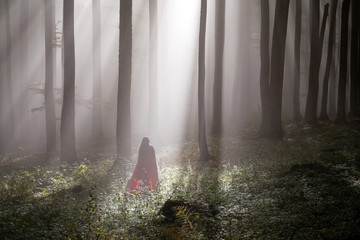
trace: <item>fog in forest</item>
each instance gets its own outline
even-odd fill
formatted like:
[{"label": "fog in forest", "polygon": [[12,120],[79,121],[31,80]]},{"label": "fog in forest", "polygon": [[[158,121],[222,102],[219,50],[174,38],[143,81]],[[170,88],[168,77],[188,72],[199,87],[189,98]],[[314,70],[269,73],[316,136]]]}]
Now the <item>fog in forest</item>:
[{"label": "fog in forest", "polygon": [[[197,134],[197,57],[200,10],[200,1],[186,0],[158,0],[158,40],[157,91],[155,112],[149,111],[149,60],[149,48],[149,2],[137,0],[133,2],[133,36],[131,92],[131,129],[135,146],[141,137],[149,135],[158,145],[180,141],[185,138],[195,138]],[[42,0],[31,0],[28,6],[27,28],[21,25],[24,8],[22,1],[10,1],[11,59],[11,79],[14,108],[2,99],[2,141],[8,141],[4,134],[9,120],[6,116],[11,108],[15,112],[15,138],[16,146],[27,151],[42,151],[46,143],[44,109],[45,55],[44,40],[44,8]],[[237,133],[248,124],[260,121],[261,108],[259,83],[260,63],[260,9],[258,1],[248,1],[226,0],[224,57],[223,64],[223,93],[222,106],[223,127],[225,134]],[[76,139],[78,147],[86,146],[91,137],[92,71],[92,5],[90,0],[75,0],[76,119]],[[101,34],[101,61],[102,109],[103,131],[110,147],[115,141],[117,82],[118,75],[119,1],[101,1]],[[215,56],[215,1],[208,1],[206,41],[206,81],[205,85],[206,107],[206,126],[209,131],[212,123],[213,88]],[[59,133],[62,97],[62,1],[55,1],[55,23],[53,27],[54,57],[54,89],[56,106],[57,128]],[[292,106],[294,27],[295,3],[291,2],[289,12],[289,20],[287,36],[283,94],[283,120],[291,120]],[[300,90],[301,112],[304,112],[307,86],[310,51],[309,41],[308,2],[304,2],[302,19],[301,70],[301,81]],[[157,129],[149,130],[149,114],[155,114]],[[8,77],[4,56],[1,61],[2,80]],[[270,30],[273,23],[275,1],[270,1]],[[3,57],[6,44],[5,33],[0,35],[0,43]],[[5,32],[5,14],[1,14],[0,28]],[[8,93],[8,89],[2,88],[2,97]],[[324,70],[323,66],[319,74],[321,80]],[[322,48],[327,49],[327,37]],[[337,49],[339,44],[339,36],[336,40]],[[322,9],[326,1],[322,1]],[[335,57],[339,53],[335,49]],[[326,52],[322,57],[326,60]]]},{"label": "fog in forest", "polygon": [[360,0],[0,0],[0,239],[284,239],[360,239],[360,27]]}]

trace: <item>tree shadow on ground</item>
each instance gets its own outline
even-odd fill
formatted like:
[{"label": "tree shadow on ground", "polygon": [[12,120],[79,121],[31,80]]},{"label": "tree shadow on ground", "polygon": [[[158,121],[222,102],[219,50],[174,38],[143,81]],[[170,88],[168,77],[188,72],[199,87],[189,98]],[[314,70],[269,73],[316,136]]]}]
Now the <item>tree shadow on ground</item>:
[{"label": "tree shadow on ground", "polygon": [[272,190],[272,197],[275,199],[274,204],[274,216],[288,218],[277,222],[279,224],[283,222],[290,227],[286,234],[291,239],[360,239],[360,200],[359,202],[360,194],[359,188],[349,181],[341,170],[331,167],[327,167],[319,163],[307,163],[303,164],[295,164],[289,170],[279,177]]},{"label": "tree shadow on ground", "polygon": [[[215,223],[220,220],[216,216],[218,213],[218,207],[221,203],[219,201],[221,193],[219,178],[221,153],[220,139],[212,139],[209,145],[210,158],[208,162],[202,163],[198,161],[199,157],[199,153],[195,142],[189,144],[185,144],[180,151],[180,157],[181,177],[174,182],[173,186],[172,197],[176,201],[168,201],[163,207],[161,211],[165,216],[170,215],[162,224],[184,229],[184,223],[188,229],[188,233],[194,237],[199,233],[208,240],[219,235],[220,230],[219,225]],[[183,209],[187,209],[189,214],[191,215],[187,222],[179,222],[181,219],[182,212],[179,213],[179,209]],[[174,213],[179,215],[178,219],[173,218]],[[170,236],[163,236],[166,238],[170,238]]]}]

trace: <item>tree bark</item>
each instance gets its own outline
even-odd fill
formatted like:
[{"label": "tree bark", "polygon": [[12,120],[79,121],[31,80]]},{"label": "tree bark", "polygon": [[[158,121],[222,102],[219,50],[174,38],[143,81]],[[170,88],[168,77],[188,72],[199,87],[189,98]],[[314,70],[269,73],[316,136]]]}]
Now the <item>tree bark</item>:
[{"label": "tree bark", "polygon": [[301,30],[302,4],[302,0],[296,0],[296,6],[295,27],[295,33],[294,54],[294,80],[293,107],[293,118],[295,122],[298,122],[302,120],[302,117],[300,111],[300,57],[301,35]]},{"label": "tree bark", "polygon": [[53,0],[44,0],[45,28],[45,62],[46,66],[45,73],[45,107],[46,129],[47,144],[46,151],[48,155],[53,155],[56,151],[56,119],[54,98],[53,89],[53,58],[53,29],[54,21],[53,12],[54,4]]},{"label": "tree bark", "polygon": [[75,56],[74,33],[74,0],[64,0],[63,12],[64,42],[64,79],[63,102],[61,117],[60,137],[61,151],[61,161],[69,163],[73,163],[78,160],[76,154],[75,131]]},{"label": "tree bark", "polygon": [[359,76],[360,78],[359,69],[359,27],[356,25],[359,24],[359,17],[360,5],[358,0],[352,0],[352,17],[351,22],[352,20],[351,39],[351,61],[350,70],[351,77],[350,100],[350,117],[360,117],[359,105],[360,107],[359,98]]},{"label": "tree bark", "polygon": [[310,16],[311,26],[311,41],[310,66],[308,84],[308,93],[307,97],[305,115],[304,119],[306,123],[313,124],[317,124],[317,104],[319,77],[319,71],[321,58],[320,57],[320,53],[319,28],[319,0],[310,0],[310,10],[311,18]]},{"label": "tree bark", "polygon": [[[330,72],[329,95],[328,102],[329,100],[329,105],[328,109],[329,113],[329,118],[335,118],[336,116],[336,112],[337,98],[336,94],[337,86],[336,86],[338,75],[338,67],[340,63],[338,59],[339,57],[339,49],[334,43],[334,52],[332,62],[333,62],[332,65]],[[335,36],[336,36],[335,34],[334,38],[335,40]]]},{"label": "tree bark", "polygon": [[222,120],[222,97],[223,75],[223,63],[224,49],[225,27],[225,13],[226,1],[222,0],[216,0],[215,33],[215,62],[214,77],[213,100],[213,116],[212,131],[211,131],[214,136],[221,136],[223,131]]},{"label": "tree bark", "polygon": [[158,86],[157,82],[158,74],[158,9],[157,0],[149,0],[149,1],[150,37],[149,46],[150,44],[149,53],[149,114],[148,131],[151,137],[156,136],[158,131],[157,124],[158,119],[157,118],[158,114],[157,107],[158,109],[157,98],[157,90]]},{"label": "tree bark", "polygon": [[260,80],[260,87],[261,97],[262,111],[261,120],[260,135],[262,135],[262,132],[266,130],[265,127],[269,120],[268,117],[269,105],[268,107],[269,101],[269,81],[270,69],[269,36],[269,0],[261,0],[260,5],[261,3],[261,24],[260,55],[261,59]]},{"label": "tree bark", "polygon": [[116,132],[117,134],[117,158],[118,162],[122,157],[129,157],[131,154],[131,114],[130,105],[131,83],[132,54],[132,0],[120,0],[120,26],[119,49],[119,66],[118,85],[117,120]]},{"label": "tree bark", "polygon": [[200,28],[199,35],[199,45],[198,68],[198,110],[199,132],[199,138],[200,158],[200,162],[204,162],[208,161],[209,157],[208,148],[206,138],[205,110],[205,51],[205,45],[206,29],[207,7],[207,0],[201,0]]},{"label": "tree bark", "polygon": [[261,133],[261,137],[267,137],[278,138],[283,136],[283,131],[281,123],[282,101],[283,76],[284,72],[285,48],[287,29],[288,20],[289,4],[290,0],[276,0],[275,14],[274,27],[273,31],[272,48],[270,66],[270,83],[268,89],[268,99],[266,114],[266,122],[264,122],[263,129]]},{"label": "tree bark", "polygon": [[269,114],[269,126],[266,130],[267,134],[272,137],[283,137],[283,131],[281,122],[282,104],[283,78],[284,70],[285,50],[288,19],[289,4],[289,0],[277,0],[276,3],[273,35],[272,46],[271,59],[270,80],[270,84],[269,93],[271,97],[270,101]]},{"label": "tree bark", "polygon": [[331,16],[329,33],[328,48],[328,52],[326,66],[323,82],[323,89],[322,93],[321,110],[319,120],[324,121],[328,121],[329,117],[327,111],[327,105],[329,86],[330,70],[331,70],[333,54],[335,36],[336,16],[336,12],[337,8],[338,0],[332,0],[331,3]]},{"label": "tree bark", "polygon": [[319,51],[319,55],[320,61],[319,66],[321,62],[322,53],[323,43],[325,31],[327,19],[328,16],[329,4],[326,4],[324,8],[323,16],[321,24],[320,34],[319,39],[320,42],[319,43],[320,48]]},{"label": "tree bark", "polygon": [[344,0],[342,5],[341,24],[341,29],[340,64],[339,82],[338,91],[337,114],[335,121],[337,123],[342,123],[346,122],[345,104],[346,100],[346,89],[347,67],[347,62],[348,40],[348,23],[350,3],[350,0]]},{"label": "tree bark", "polygon": [[102,97],[101,62],[101,13],[100,6],[101,0],[92,0],[92,17],[93,15],[92,23],[93,37],[92,35],[93,53],[93,90],[92,95],[93,93],[92,116],[92,139],[95,146],[99,146],[104,138],[102,127]]}]

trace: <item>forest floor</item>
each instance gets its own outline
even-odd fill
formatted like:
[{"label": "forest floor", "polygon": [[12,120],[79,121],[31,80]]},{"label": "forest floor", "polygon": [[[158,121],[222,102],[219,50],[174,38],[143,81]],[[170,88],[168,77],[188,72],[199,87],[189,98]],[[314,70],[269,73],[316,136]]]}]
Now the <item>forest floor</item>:
[{"label": "forest floor", "polygon": [[[348,239],[360,239],[360,122],[350,122],[344,126],[325,123],[315,127],[291,124],[285,124],[285,137],[280,140],[249,138],[237,136],[221,139],[209,138],[210,162],[205,164],[198,164],[198,149],[196,141],[187,141],[180,145],[171,145],[158,150],[157,155],[161,190],[129,196],[124,187],[136,161],[136,155],[126,161],[121,167],[111,168],[116,155],[100,149],[81,153],[81,161],[72,166],[60,165],[57,157],[45,162],[42,154],[9,154],[0,156],[0,239]],[[185,204],[174,208],[176,218],[172,219],[162,215],[160,209],[169,198]],[[248,129],[247,133],[255,133],[255,129]]]}]

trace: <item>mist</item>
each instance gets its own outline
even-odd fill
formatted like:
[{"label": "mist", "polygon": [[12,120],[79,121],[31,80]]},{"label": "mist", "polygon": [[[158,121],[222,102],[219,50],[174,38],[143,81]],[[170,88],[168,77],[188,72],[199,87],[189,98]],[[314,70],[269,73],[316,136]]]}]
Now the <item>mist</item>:
[{"label": "mist", "polygon": [[[187,134],[196,132],[197,124],[196,107],[197,49],[197,37],[199,25],[200,3],[191,1],[158,1],[158,25],[157,106],[157,125],[161,126],[156,133],[158,141],[178,142],[185,138]],[[11,53],[13,99],[15,104],[16,134],[15,132],[16,145],[29,151],[33,149],[42,150],[46,142],[44,110],[44,96],[42,90],[45,82],[44,13],[43,0],[29,2],[27,28],[21,25],[21,12],[23,3],[19,1],[10,1],[10,24],[12,48]],[[259,62],[260,20],[259,3],[255,1],[251,2],[226,1],[224,58],[223,67],[223,108],[224,130],[228,134],[238,131],[248,122],[259,121],[261,109],[259,82]],[[92,8],[91,1],[75,1],[75,7],[76,111],[76,140],[79,146],[85,146],[91,137],[92,74],[90,60],[92,56]],[[133,1],[133,63],[132,68],[131,105],[132,133],[137,140],[151,132],[148,128],[149,114],[149,40],[149,3],[145,1]],[[118,1],[102,1],[101,6],[101,67],[103,132],[111,144],[115,141],[118,49],[119,34]],[[211,126],[213,93],[215,37],[215,1],[208,1],[208,10],[206,44],[206,116],[207,126]],[[61,54],[62,10],[62,1],[55,1],[55,22],[53,31],[58,45],[54,49],[54,83],[56,103],[57,129],[61,112],[62,66]],[[284,95],[283,114],[286,119],[290,119],[292,110],[290,89],[293,81],[292,76],[293,18],[289,17],[286,60],[284,78]],[[303,112],[306,93],[306,83],[308,64],[301,64],[301,107]],[[306,41],[309,37],[308,27],[302,29],[302,61],[306,63],[309,56],[309,50]],[[4,52],[6,42],[5,35],[1,34],[1,45]],[[1,64],[5,78],[7,73],[4,59]],[[5,18],[2,14],[1,27],[5,32]],[[303,26],[307,25],[306,10],[303,17]],[[294,12],[295,3],[290,5],[290,14]],[[27,43],[26,57],[22,52]],[[272,18],[275,4],[271,4]],[[3,103],[6,116],[6,103]]]},{"label": "mist", "polygon": [[[175,0],[175,1],[158,1],[158,50],[156,112],[157,125],[162,127],[157,129],[155,138],[160,144],[164,141],[177,142],[196,132],[197,124],[196,85],[197,71],[197,40],[200,12],[200,2]],[[12,82],[16,130],[15,135],[16,145],[29,151],[33,149],[41,151],[46,143],[44,109],[44,96],[42,90],[45,82],[44,13],[43,0],[34,0],[29,2],[27,27],[21,26],[21,12],[24,4],[20,1],[10,1],[10,13]],[[259,3],[255,1],[243,2],[228,0],[226,4],[224,57],[223,64],[223,108],[222,115],[225,133],[229,134],[240,131],[248,122],[260,121],[261,113],[260,90],[259,86],[260,60],[259,46],[260,38],[260,18]],[[133,37],[131,89],[131,130],[136,142],[153,131],[149,129],[149,49],[151,48],[149,40],[149,3],[145,1],[133,1]],[[90,60],[92,56],[92,8],[91,1],[75,1],[75,44],[76,74],[75,78],[76,92],[76,140],[79,146],[85,146],[91,137],[92,74]],[[101,1],[101,57],[102,109],[103,131],[110,145],[115,143],[117,81],[118,62],[119,20],[118,13],[119,1]],[[208,1],[208,11],[206,41],[206,125],[211,127],[213,96],[215,49],[215,1]],[[287,37],[283,95],[283,112],[284,120],[290,120],[292,111],[292,97],[290,89],[293,85],[293,50],[295,4],[291,3]],[[54,47],[54,82],[56,105],[57,129],[61,113],[62,65],[61,51],[62,31],[62,1],[55,1],[55,21],[53,32],[57,47]],[[306,10],[303,16],[301,55],[301,87],[300,99],[301,111],[304,112],[307,87],[309,52],[309,30]],[[270,14],[270,30],[273,23],[275,1],[271,1]],[[5,50],[6,39],[3,33],[1,39],[1,50]],[[7,75],[5,60],[1,64],[4,79]],[[1,27],[5,32],[5,18],[3,13],[1,20]],[[8,111],[6,102],[2,101],[5,117]],[[323,60],[320,75],[321,80],[324,70],[325,60]],[[324,50],[327,46],[327,38],[324,39]],[[335,46],[340,44],[337,36]],[[7,125],[6,120],[2,120],[3,126]],[[24,44],[27,52],[24,57]],[[308,9],[305,2],[303,8]],[[326,60],[326,52],[322,57]]]},{"label": "mist", "polygon": [[[4,194],[0,201],[0,227],[0,235],[11,240],[29,231],[30,238],[39,238],[108,239],[303,239],[357,239],[360,230],[349,223],[359,223],[359,151],[360,87],[359,78],[360,35],[358,27],[360,4],[354,0],[95,0],[0,0],[0,192]],[[44,217],[44,209],[50,209],[55,217]],[[15,208],[23,209],[21,215],[16,215]],[[15,222],[17,227],[12,227],[6,222]],[[30,223],[26,226],[19,225],[22,221]],[[47,229],[42,236],[39,229]]]}]

